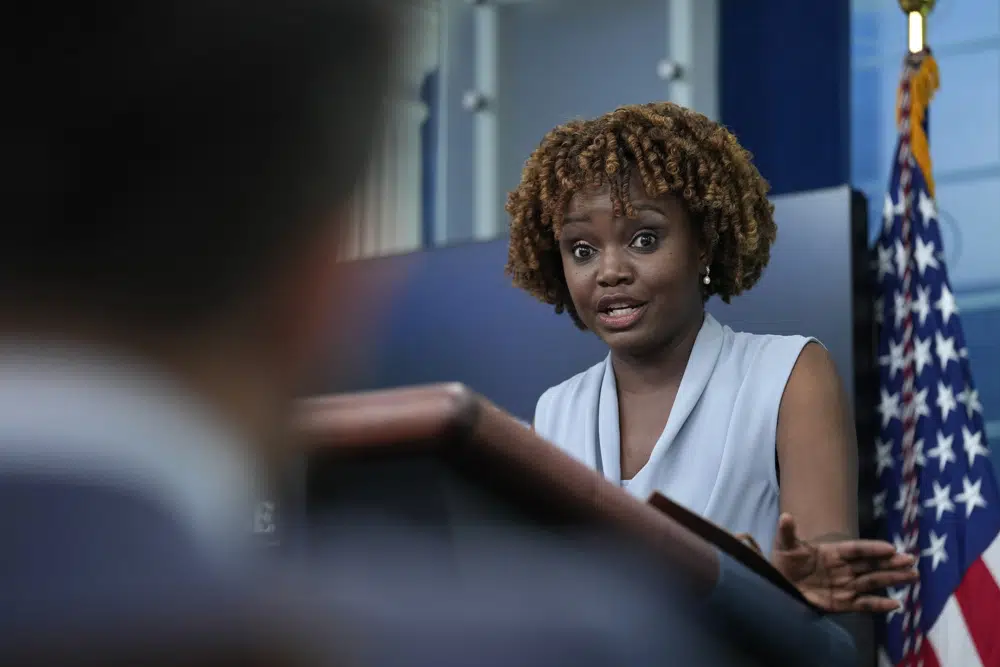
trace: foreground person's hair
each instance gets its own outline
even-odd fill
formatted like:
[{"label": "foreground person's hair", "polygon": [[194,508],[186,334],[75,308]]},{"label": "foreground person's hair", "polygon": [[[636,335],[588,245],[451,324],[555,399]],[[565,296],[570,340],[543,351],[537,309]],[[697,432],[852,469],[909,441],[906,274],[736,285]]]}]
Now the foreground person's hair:
[{"label": "foreground person's hair", "polygon": [[171,0],[163,2],[108,0],[97,3],[59,1],[17,4],[0,29],[8,68],[0,126],[4,131],[0,193],[5,215],[0,253],[0,301],[16,299],[27,309],[52,301],[62,308],[159,327],[181,327],[224,309],[276,265],[283,252],[342,206],[365,162],[379,119],[389,62],[389,22],[373,1],[289,0]]}]

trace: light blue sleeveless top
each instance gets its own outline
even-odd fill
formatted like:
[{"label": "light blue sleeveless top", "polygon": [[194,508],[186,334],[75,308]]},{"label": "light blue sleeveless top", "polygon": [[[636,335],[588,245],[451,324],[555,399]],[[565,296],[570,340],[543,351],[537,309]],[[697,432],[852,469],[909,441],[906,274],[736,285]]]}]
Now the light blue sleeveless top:
[{"label": "light blue sleeveless top", "polygon": [[758,335],[735,332],[706,314],[665,427],[644,467],[627,484],[621,479],[619,417],[616,383],[610,357],[542,394],[537,404],[534,422],[536,432],[582,463],[594,469],[644,502],[655,490],[733,533],[749,533],[766,552],[770,551],[779,514],[779,493],[776,469],[776,429],[779,406],[789,376],[805,344],[816,339],[799,336]]}]

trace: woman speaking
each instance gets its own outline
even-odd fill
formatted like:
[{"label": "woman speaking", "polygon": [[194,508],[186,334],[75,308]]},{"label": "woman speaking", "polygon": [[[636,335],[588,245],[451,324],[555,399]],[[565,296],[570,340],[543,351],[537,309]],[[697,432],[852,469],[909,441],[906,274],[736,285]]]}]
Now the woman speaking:
[{"label": "woman speaking", "polygon": [[514,282],[608,344],[607,359],[546,391],[538,400],[533,427],[543,437],[643,500],[656,490],[732,532],[750,535],[770,561],[814,603],[830,611],[889,611],[897,605],[877,592],[915,579],[914,560],[887,543],[857,539],[856,480],[856,439],[844,390],[828,351],[814,339],[796,336],[755,335],[733,331],[705,312],[705,302],[714,294],[726,302],[758,282],[777,232],[766,183],[732,134],[706,117],[668,102],[620,108],[594,120],[570,122],[549,132],[527,161],[518,188],[510,193],[506,209],[511,217],[508,271]]}]

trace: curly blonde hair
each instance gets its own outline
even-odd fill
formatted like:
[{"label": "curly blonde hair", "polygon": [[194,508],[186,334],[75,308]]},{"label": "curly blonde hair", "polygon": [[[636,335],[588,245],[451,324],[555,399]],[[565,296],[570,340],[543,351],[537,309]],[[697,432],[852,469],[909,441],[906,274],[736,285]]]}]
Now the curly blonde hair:
[{"label": "curly blonde hair", "polygon": [[637,174],[649,196],[678,196],[695,226],[695,233],[709,260],[711,279],[704,298],[716,294],[725,302],[755,285],[770,258],[770,248],[777,234],[772,205],[767,198],[769,186],[752,163],[751,156],[724,127],[693,111],[669,102],[624,106],[593,120],[576,120],[550,130],[526,162],[519,186],[508,195],[506,210],[511,217],[507,272],[514,284],[554,307],[557,313],[568,311],[578,327],[584,328],[571,302],[563,270],[558,244],[568,203],[575,193],[593,187],[609,186],[615,216],[637,217],[629,196],[631,177]]}]

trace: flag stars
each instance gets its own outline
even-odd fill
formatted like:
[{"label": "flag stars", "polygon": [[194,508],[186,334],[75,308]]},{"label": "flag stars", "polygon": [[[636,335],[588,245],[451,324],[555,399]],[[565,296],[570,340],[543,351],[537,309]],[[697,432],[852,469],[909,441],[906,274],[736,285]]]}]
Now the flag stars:
[{"label": "flag stars", "polygon": [[982,432],[978,430],[974,432],[970,431],[967,426],[963,425],[962,430],[963,448],[968,457],[968,462],[970,469],[974,464],[977,456],[989,457],[989,452],[982,442]]},{"label": "flag stars", "polygon": [[948,561],[946,546],[947,534],[939,536],[932,529],[929,533],[929,546],[921,552],[923,556],[929,556],[932,562],[931,567],[932,571],[935,571],[939,565]]},{"label": "flag stars", "polygon": [[909,472],[911,467],[926,467],[926,459],[924,453],[924,442],[922,439],[914,442],[912,449],[912,457],[908,462],[904,456],[903,465],[903,473],[905,476]]},{"label": "flag stars", "polygon": [[888,193],[886,193],[883,210],[883,218],[884,228],[887,233],[891,231],[896,217],[902,215],[905,211],[905,200],[902,188],[899,188],[896,202],[894,202],[892,196]]},{"label": "flag stars", "polygon": [[972,419],[975,413],[982,413],[982,405],[979,399],[978,391],[968,386],[957,395],[957,400],[965,406],[968,418]]},{"label": "flag stars", "polygon": [[914,352],[914,361],[916,365],[916,373],[918,377],[923,371],[925,367],[933,363],[933,359],[931,351],[931,338],[922,339],[918,337],[915,339]]},{"label": "flag stars", "polygon": [[892,453],[893,441],[883,441],[877,438],[876,443],[876,457],[877,475],[881,476],[885,470],[889,470],[893,467],[894,461]]},{"label": "flag stars", "polygon": [[930,288],[919,285],[917,287],[917,297],[911,305],[912,312],[917,315],[921,326],[925,325],[927,318],[931,312],[930,295]]},{"label": "flag stars", "polygon": [[954,512],[955,506],[950,496],[950,485],[942,487],[937,480],[933,480],[933,498],[929,499],[924,502],[924,507],[933,509],[936,515],[936,521],[940,522],[945,512]]},{"label": "flag stars", "polygon": [[893,296],[894,302],[894,318],[896,328],[900,328],[909,310],[909,305],[906,301],[905,296],[902,292],[896,291]]},{"label": "flag stars", "polygon": [[[889,354],[881,356],[879,360],[881,365],[889,365],[889,375],[890,379],[894,379],[897,372],[902,372],[905,365],[904,344],[890,340],[888,344],[889,348]],[[928,341],[928,353],[929,351],[929,339]]]},{"label": "flag stars", "polygon": [[937,442],[936,446],[927,452],[927,456],[938,461],[939,472],[943,472],[947,464],[956,461],[956,457],[953,448],[954,435],[946,435],[940,431],[937,434]]},{"label": "flag stars", "polygon": [[888,494],[888,490],[883,490],[872,495],[873,514],[876,519],[886,517],[886,503]]},{"label": "flag stars", "polygon": [[962,479],[963,491],[955,496],[955,501],[965,505],[966,513],[966,518],[970,517],[976,507],[982,508],[986,508],[987,504],[981,493],[982,478],[973,483],[966,475]]},{"label": "flag stars", "polygon": [[899,494],[892,508],[899,513],[905,511],[908,505],[908,499],[910,494],[905,486],[900,489]]},{"label": "flag stars", "polygon": [[920,439],[915,442],[913,446],[913,451],[914,461],[917,466],[926,467],[926,460],[924,452],[924,440]]},{"label": "flag stars", "polygon": [[890,194],[886,193],[885,195],[883,211],[883,219],[884,227],[887,232],[891,230],[895,216],[895,210],[893,200]]},{"label": "flag stars", "polygon": [[957,410],[957,403],[951,386],[940,381],[938,382],[936,404],[940,411],[942,423],[946,421],[951,411]]},{"label": "flag stars", "polygon": [[877,263],[878,281],[882,282],[886,276],[896,273],[893,264],[892,250],[885,246],[879,244],[876,246],[877,256]]},{"label": "flag stars", "polygon": [[955,348],[955,341],[953,337],[945,337],[939,331],[935,331],[935,352],[940,362],[942,371],[946,369],[949,361],[959,362],[959,358]]},{"label": "flag stars", "polygon": [[925,190],[921,189],[919,193],[918,209],[921,217],[926,224],[937,217],[937,213],[934,200],[929,197]]},{"label": "flag stars", "polygon": [[[916,532],[911,532],[904,537],[899,534],[894,540],[894,544],[897,548],[897,551],[901,553],[907,553],[919,559],[920,553],[917,547],[918,535]],[[915,596],[919,591],[919,582],[917,582],[914,592]]]},{"label": "flag stars", "polygon": [[891,621],[897,614],[902,614],[904,609],[909,590],[909,587],[900,587],[898,588],[892,588],[888,589],[888,593],[891,599],[899,604],[896,608],[889,612],[887,619]]},{"label": "flag stars", "polygon": [[944,325],[948,324],[951,317],[959,312],[954,296],[947,284],[942,284],[940,297],[935,301],[934,306],[940,313],[941,320]]},{"label": "flag stars", "polygon": [[901,410],[899,402],[899,393],[894,393],[890,394],[883,387],[880,391],[880,403],[877,409],[882,417],[882,427],[885,428],[890,423],[892,419],[899,419]]},{"label": "flag stars", "polygon": [[928,405],[928,393],[929,389],[925,387],[913,395],[914,401],[912,406],[916,420],[921,417],[930,416],[930,409]]},{"label": "flag stars", "polygon": [[901,280],[904,275],[909,259],[908,260],[907,252],[901,241],[897,239],[894,244],[894,256],[897,275]]},{"label": "flag stars", "polygon": [[940,265],[937,256],[936,250],[933,241],[925,243],[921,237],[917,236],[916,241],[916,247],[914,251],[914,261],[916,262],[919,273],[922,276],[928,268],[939,269]]}]

